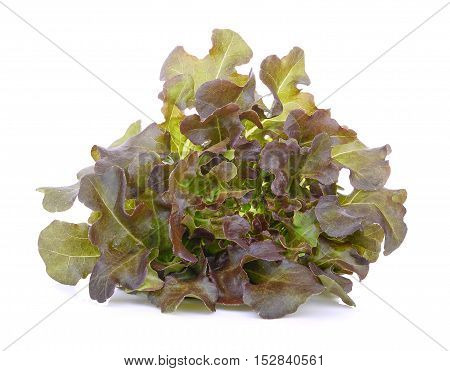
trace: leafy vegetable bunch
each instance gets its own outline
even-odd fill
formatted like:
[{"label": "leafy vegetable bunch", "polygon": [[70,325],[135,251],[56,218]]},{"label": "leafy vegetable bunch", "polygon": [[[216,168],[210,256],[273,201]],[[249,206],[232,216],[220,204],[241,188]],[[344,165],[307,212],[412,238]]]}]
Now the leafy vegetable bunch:
[{"label": "leafy vegetable bunch", "polygon": [[[353,282],[344,276],[355,273],[361,280],[368,274],[369,264],[377,260],[383,243],[385,256],[395,250],[404,240],[407,228],[404,222],[406,191],[383,188],[391,171],[386,157],[391,147],[368,148],[358,139],[355,132],[337,123],[327,110],[316,108],[312,95],[298,89],[298,84],[309,85],[309,80],[304,68],[304,52],[297,46],[281,59],[272,54],[261,62],[259,77],[271,92],[272,104],[268,108],[255,90],[255,74],[241,75],[235,67],[248,63],[253,52],[238,34],[230,30],[213,30],[210,53],[200,60],[178,46],[172,51],[161,70],[164,121],[141,130],[139,122],[132,124],[121,138],[108,147],[94,146],[91,152],[95,165],[78,172],[78,183],[67,187],[39,188],[45,195],[43,203],[46,210],[53,212],[70,209],[76,198],[93,211],[87,223],[73,224],[56,220],[40,233],[39,251],[52,278],[63,284],[74,285],[90,274],[89,291],[92,299],[105,303],[112,295],[117,287],[131,294],[143,293],[164,312],[174,311],[186,296],[198,298],[213,312],[217,303],[228,305],[247,304],[265,318],[277,318],[293,312],[311,296],[326,292],[336,295],[349,305],[355,305],[348,295]],[[337,183],[340,169],[349,169],[353,192],[345,195]],[[187,109],[195,109],[196,114],[188,114]]]}]

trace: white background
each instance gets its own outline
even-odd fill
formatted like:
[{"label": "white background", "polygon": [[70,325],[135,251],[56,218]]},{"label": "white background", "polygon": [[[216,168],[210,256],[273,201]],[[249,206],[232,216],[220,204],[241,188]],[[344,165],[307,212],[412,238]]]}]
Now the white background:
[{"label": "white background", "polygon": [[[240,33],[255,52],[251,66],[257,72],[261,59],[270,54],[284,55],[296,44],[306,51],[306,68],[313,84],[306,88],[318,103],[443,5],[443,1],[350,2],[346,1],[143,1],[4,1],[13,9],[154,119],[160,121],[159,70],[167,54],[177,45],[184,45],[188,51],[201,57],[208,52],[212,28],[230,28]],[[31,369],[63,370],[124,369],[123,356],[185,355],[238,356],[249,359],[248,369],[255,354],[324,354],[325,369],[429,368],[435,370],[448,369],[448,353],[358,283],[351,294],[358,306],[352,309],[327,299],[313,298],[295,314],[279,320],[261,320],[250,310],[220,308],[211,315],[198,305],[183,305],[177,313],[164,315],[145,300],[117,293],[108,304],[100,305],[90,300],[86,289],[0,355],[2,370]],[[141,118],[146,125],[151,121],[116,95],[0,4],[0,224],[1,232],[0,249],[0,347],[8,345],[87,283],[82,281],[76,288],[59,285],[47,276],[36,246],[39,232],[55,218],[76,222],[84,221],[89,212],[79,206],[62,215],[47,214],[40,206],[42,195],[34,191],[35,187],[73,184],[76,171],[90,163],[90,149],[93,144],[107,145],[119,136],[130,123]],[[408,188],[407,212],[408,236],[399,250],[373,264],[364,284],[446,347],[450,347],[449,322],[449,180],[450,5],[320,106],[331,109],[334,118],[356,130],[368,146],[392,145],[390,158],[392,173],[388,188]]]}]

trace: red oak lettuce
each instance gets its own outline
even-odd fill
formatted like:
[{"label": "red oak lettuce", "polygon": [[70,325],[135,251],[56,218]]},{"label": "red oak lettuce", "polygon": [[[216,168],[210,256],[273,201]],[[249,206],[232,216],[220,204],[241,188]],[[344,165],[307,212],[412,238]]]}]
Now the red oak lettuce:
[{"label": "red oak lettuce", "polygon": [[[164,312],[175,310],[185,297],[198,298],[213,312],[217,304],[251,306],[262,318],[277,318],[293,312],[311,296],[326,292],[338,296],[347,305],[355,305],[349,294],[353,282],[344,276],[355,273],[361,280],[368,274],[369,264],[376,261],[382,248],[386,256],[399,247],[405,237],[407,229],[404,222],[406,191],[383,188],[391,171],[386,157],[390,152],[389,145],[371,149],[361,142],[354,131],[338,124],[327,110],[316,108],[312,95],[299,89],[298,84],[308,85],[310,80],[305,71],[304,52],[295,46],[283,59],[273,55],[262,60],[259,76],[272,95],[271,107],[266,106],[256,89],[255,74],[241,75],[235,67],[248,63],[253,55],[251,49],[239,35],[229,30],[214,30],[210,52],[202,60],[189,54],[181,47],[175,48],[163,65],[160,76],[164,84],[160,96],[164,122],[151,124],[142,131],[140,122],[133,123],[122,137],[108,147],[94,146],[91,151],[94,164],[78,173],[76,183],[67,187],[39,188],[44,194],[43,206],[47,211],[58,212],[68,210],[76,199],[93,211],[87,223],[75,224],[55,220],[39,236],[39,251],[50,276],[62,284],[73,285],[90,274],[89,290],[91,298],[100,302],[106,302],[118,288],[132,294],[144,294]],[[348,169],[353,192],[345,195],[337,182],[341,169]],[[187,114],[187,109],[193,109],[196,114]]]}]

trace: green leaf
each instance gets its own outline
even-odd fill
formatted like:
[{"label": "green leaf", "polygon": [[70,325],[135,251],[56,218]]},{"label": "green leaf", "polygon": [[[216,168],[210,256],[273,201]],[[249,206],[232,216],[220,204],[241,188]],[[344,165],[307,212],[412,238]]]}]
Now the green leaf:
[{"label": "green leaf", "polygon": [[294,229],[296,236],[300,241],[304,241],[313,247],[317,246],[317,242],[321,231],[316,218],[314,214],[313,210],[309,210],[303,213],[299,212],[295,212],[293,218],[293,223]]},{"label": "green leaf", "polygon": [[324,271],[319,268],[314,264],[310,262],[309,267],[319,280],[326,289],[326,292],[330,293],[341,298],[344,303],[350,306],[355,306],[354,301],[349,297],[347,292],[345,289],[340,283],[343,279],[344,281],[349,287],[348,291],[350,291],[352,286],[352,282],[351,281],[337,275],[330,271]]},{"label": "green leaf", "polygon": [[386,145],[378,148],[369,149],[358,140],[333,147],[332,152],[332,159],[341,166],[350,170],[350,181],[354,188],[358,189],[371,191],[381,189],[385,184],[390,174],[389,162],[385,160],[386,156],[391,152],[390,146]]},{"label": "green leaf", "polygon": [[407,193],[405,189],[395,190],[382,189],[372,192],[359,190],[351,193],[350,195],[341,197],[340,202],[343,207],[365,215],[367,225],[371,221],[379,225],[383,228],[385,235],[384,250],[384,254],[388,255],[401,245],[407,233],[407,227],[403,219],[406,213],[406,209],[403,205],[407,197]]},{"label": "green leaf", "polygon": [[212,37],[212,47],[207,55],[203,59],[199,59],[189,54],[181,47],[176,47],[170,54],[162,67],[160,76],[161,80],[166,81],[174,77],[181,75],[186,75],[192,78],[194,85],[194,92],[201,85],[207,81],[222,78],[228,78],[230,81],[239,82],[245,81],[248,77],[237,74],[235,67],[249,62],[252,56],[252,51],[241,37],[236,33],[230,30],[214,29]]},{"label": "green leaf", "polygon": [[342,273],[347,274],[355,273],[359,276],[360,280],[364,279],[367,275],[369,270],[369,261],[360,255],[353,245],[349,243],[330,240],[321,237],[319,240],[318,248],[313,256],[311,256],[311,261],[321,268],[324,269],[328,268],[331,269],[339,269]]},{"label": "green leaf", "polygon": [[224,182],[228,182],[232,180],[237,174],[237,167],[231,162],[224,161],[213,167],[210,171],[213,174],[220,180]]},{"label": "green leaf", "polygon": [[365,227],[360,231],[355,232],[353,235],[348,238],[348,240],[361,256],[368,260],[371,263],[375,262],[378,258],[379,254],[381,250],[381,246],[384,238],[384,232],[380,225],[376,224],[372,224]]},{"label": "green leaf", "polygon": [[37,189],[37,191],[44,193],[44,196],[42,204],[45,210],[52,212],[62,212],[70,209],[73,205],[78,195],[79,187],[79,182],[70,186],[62,187],[42,187]]},{"label": "green leaf", "polygon": [[209,211],[203,210],[201,211],[197,211],[192,215],[188,214],[183,217],[182,224],[185,225],[189,230],[191,236],[195,234],[199,230],[205,230],[213,235],[215,239],[225,239],[223,228],[223,217],[218,217],[214,211]]},{"label": "green leaf", "polygon": [[77,174],[78,182],[72,185],[64,187],[42,187],[37,189],[37,191],[44,193],[44,198],[42,203],[45,210],[51,212],[61,212],[66,211],[72,207],[79,193],[80,181],[85,175],[91,174],[94,172],[94,168],[91,166],[80,170]]},{"label": "green leaf", "polygon": [[115,141],[109,146],[110,148],[117,147],[121,145],[127,141],[130,138],[137,135],[141,132],[141,121],[139,120],[130,125],[127,129],[123,136]]},{"label": "green leaf", "polygon": [[85,278],[90,274],[100,255],[97,247],[91,244],[88,238],[88,231],[89,227],[86,223],[78,224],[73,224],[55,220],[41,232],[38,243],[39,247],[39,252],[46,266],[48,275],[55,280],[63,284],[70,285],[76,285],[80,279]]},{"label": "green leaf", "polygon": [[194,82],[191,76],[187,75],[178,75],[164,83],[163,91],[159,95],[159,97],[163,102],[162,112],[164,116],[165,120],[160,126],[170,133],[170,147],[171,151],[177,153],[181,156],[183,155],[186,146],[189,147],[189,143],[187,143],[187,139],[180,131],[180,123],[185,117],[183,110],[188,106],[190,101],[193,99],[194,89]]},{"label": "green leaf", "polygon": [[264,59],[261,64],[260,71],[260,79],[270,90],[274,97],[274,102],[271,111],[273,116],[277,116],[283,113],[283,104],[294,102],[300,106],[295,108],[314,106],[311,97],[303,94],[296,86],[299,84],[309,85],[310,81],[305,71],[304,53],[302,49],[295,47],[287,55],[280,59],[276,55],[272,55]]}]

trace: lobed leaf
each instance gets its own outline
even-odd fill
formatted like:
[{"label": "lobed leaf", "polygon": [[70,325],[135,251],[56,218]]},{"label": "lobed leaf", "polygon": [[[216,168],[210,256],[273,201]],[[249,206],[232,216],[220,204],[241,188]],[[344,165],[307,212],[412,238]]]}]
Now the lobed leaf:
[{"label": "lobed leaf", "polygon": [[367,276],[369,269],[369,261],[359,254],[356,248],[352,244],[348,243],[330,240],[323,237],[318,240],[318,249],[316,250],[316,254],[311,257],[311,261],[321,268],[326,269],[333,269],[339,273],[348,274],[356,273],[361,281],[363,279]]},{"label": "lobed leaf", "polygon": [[[305,71],[304,53],[302,49],[295,47],[287,55],[280,59],[275,55],[269,56],[262,61],[260,69],[260,79],[270,90],[274,97],[274,102],[271,111],[272,116],[279,116],[283,111],[283,103],[287,103],[298,99],[301,93],[297,86],[299,84],[310,85],[310,80]],[[307,102],[309,97],[305,97]]]},{"label": "lobed leaf", "polygon": [[311,247],[317,246],[318,238],[322,231],[321,231],[316,218],[312,210],[309,210],[303,213],[299,212],[295,212],[293,218],[293,229],[297,238],[301,241],[307,242]]},{"label": "lobed leaf", "polygon": [[154,304],[161,308],[161,313],[174,312],[184,299],[186,297],[193,297],[201,300],[207,307],[211,311],[215,311],[215,303],[217,302],[218,294],[217,288],[213,282],[206,277],[201,277],[191,280],[180,280],[172,276],[167,276],[164,286],[160,291],[154,294],[150,292],[149,298]]},{"label": "lobed leaf", "polygon": [[79,184],[78,182],[72,185],[64,187],[41,187],[36,190],[45,194],[44,196],[42,204],[45,210],[52,212],[62,212],[70,209],[73,205],[78,195],[79,189]]},{"label": "lobed leaf", "polygon": [[78,182],[72,185],[63,187],[41,187],[36,190],[45,194],[44,196],[42,204],[45,210],[51,212],[61,212],[69,210],[73,205],[78,196],[80,185],[80,180],[86,175],[93,173],[94,170],[92,166],[91,166],[78,171],[77,176]]},{"label": "lobed leaf", "polygon": [[180,131],[180,123],[185,117],[183,110],[191,104],[193,98],[194,82],[192,78],[188,75],[180,75],[172,78],[164,83],[163,90],[159,95],[159,97],[163,102],[162,112],[165,120],[161,125],[161,127],[170,133],[170,150],[181,156],[185,153],[185,147],[189,147],[189,143],[187,143],[187,139]]},{"label": "lobed leaf", "polygon": [[324,133],[328,134],[331,140],[332,146],[355,140],[356,134],[354,131],[341,126],[332,118],[329,110],[318,109],[314,113],[310,114],[304,110],[300,109],[296,109],[289,113],[284,124],[284,132],[288,137],[296,139],[300,145],[309,145],[318,134]]},{"label": "lobed leaf", "polygon": [[243,127],[239,118],[239,107],[236,103],[231,103],[217,110],[202,122],[199,115],[192,115],[187,117],[180,123],[180,132],[187,137],[191,142],[204,148],[217,144],[226,139],[228,139],[232,147],[234,146],[243,130]]},{"label": "lobed leaf", "polygon": [[103,252],[100,258],[95,265],[93,269],[89,284],[89,292],[92,299],[102,303],[111,297],[114,293],[116,286],[120,286],[129,290],[134,290],[139,288],[145,281],[147,274],[147,266],[150,250],[140,247],[136,247],[126,250],[111,248]]},{"label": "lobed leaf", "polygon": [[285,260],[278,262],[267,262],[258,260],[248,264],[245,269],[254,283],[246,283],[244,286],[244,292],[243,297],[244,303],[252,307],[263,318],[271,319],[275,318],[279,318],[297,311],[298,307],[306,301],[310,296],[319,294],[323,292],[324,288],[307,267]]},{"label": "lobed leaf", "polygon": [[235,243],[244,248],[248,246],[248,242],[245,236],[250,230],[250,225],[247,220],[242,217],[238,215],[233,215],[231,216],[227,216],[223,218],[223,229],[225,238]]},{"label": "lobed leaf", "polygon": [[[195,96],[195,107],[201,119],[205,119],[219,109],[224,107],[231,103],[234,103],[238,105],[241,112],[254,112],[253,111],[249,111],[256,102],[255,87],[255,78],[252,73],[244,86],[240,86],[230,81],[223,79],[219,79],[206,82],[199,87]],[[247,117],[252,114],[251,113],[247,113]]]},{"label": "lobed leaf", "polygon": [[359,141],[355,141],[333,147],[332,152],[332,159],[341,166],[350,170],[350,182],[355,189],[371,191],[381,189],[385,184],[390,174],[389,162],[385,160],[386,156],[391,152],[390,146],[386,145],[379,148],[369,149]]},{"label": "lobed leaf", "polygon": [[[348,291],[350,291],[353,283],[349,280],[335,274],[331,271],[324,271],[319,268],[313,263],[309,263],[309,267],[314,274],[320,281],[325,288],[327,292],[339,297],[346,304],[350,306],[356,306],[354,302],[348,295]],[[345,287],[342,283],[342,279],[349,286],[346,291]]]},{"label": "lobed leaf", "polygon": [[325,133],[321,133],[314,137],[312,141],[310,150],[306,156],[304,165],[302,166],[301,173],[304,177],[317,180],[324,185],[329,185],[337,182],[339,173],[338,167],[332,163],[331,156],[331,141],[329,135]]},{"label": "lobed leaf", "polygon": [[137,135],[141,132],[141,121],[139,120],[130,125],[127,129],[123,136],[116,140],[109,146],[110,148],[117,147],[121,145],[127,141],[130,138]]},{"label": "lobed leaf", "polygon": [[270,240],[253,242],[249,247],[243,248],[233,245],[229,246],[227,250],[215,257],[210,259],[211,275],[218,288],[218,303],[229,305],[234,305],[243,304],[243,295],[244,285],[248,280],[247,274],[243,268],[245,263],[258,259],[266,261],[278,261],[283,259],[282,249]]},{"label": "lobed leaf", "polygon": [[110,148],[107,149],[99,146],[94,146],[91,151],[91,155],[96,162],[95,167],[96,173],[104,173],[114,166],[126,169],[139,153],[154,153],[159,155],[163,155],[169,152],[168,143],[168,136],[155,124],[151,124],[138,135],[131,137],[119,146]]},{"label": "lobed leaf", "polygon": [[46,266],[47,272],[51,278],[63,284],[70,285],[76,285],[80,279],[85,278],[91,273],[100,255],[98,248],[91,243],[88,238],[88,231],[89,227],[86,223],[76,224],[55,220],[40,233],[38,244],[39,248],[39,252]]},{"label": "lobed leaf", "polygon": [[236,33],[230,30],[222,29],[214,29],[212,37],[212,47],[209,51],[209,54],[202,59],[199,59],[189,54],[180,46],[175,48],[170,54],[162,67],[160,76],[161,80],[166,81],[174,77],[181,75],[186,75],[192,78],[194,82],[194,91],[205,82],[220,78],[226,78],[236,82],[242,81],[244,77],[236,73],[235,67],[248,63],[252,56],[252,51],[242,38]]},{"label": "lobed leaf", "polygon": [[407,228],[403,220],[406,211],[403,204],[406,199],[406,190],[392,190],[382,189],[377,191],[368,191],[356,190],[347,196],[342,196],[338,202],[337,196],[326,196],[321,198],[315,210],[316,216],[323,231],[332,237],[345,237],[361,229],[366,225],[374,223],[378,224],[383,228],[385,236],[384,253],[386,256],[400,246],[406,236]]},{"label": "lobed leaf", "polygon": [[132,214],[127,213],[125,209],[126,179],[124,171],[114,166],[105,173],[100,175],[94,174],[85,176],[81,181],[79,197],[80,201],[92,210],[101,212],[101,216],[91,227],[89,231],[89,237],[92,243],[100,248],[101,252],[106,251],[111,247],[118,247],[122,249],[133,249],[136,245],[143,248],[150,247],[152,232],[149,228],[151,216],[150,210],[142,203],[138,205]]}]

